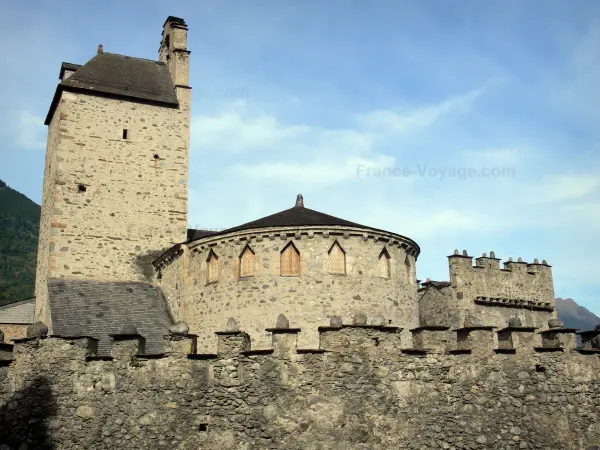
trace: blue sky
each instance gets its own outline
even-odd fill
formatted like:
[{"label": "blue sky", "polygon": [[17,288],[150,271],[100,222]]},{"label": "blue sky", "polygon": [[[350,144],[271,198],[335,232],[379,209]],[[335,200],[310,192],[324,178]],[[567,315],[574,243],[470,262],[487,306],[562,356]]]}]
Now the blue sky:
[{"label": "blue sky", "polygon": [[[546,259],[553,267],[556,295],[572,298],[600,315],[600,12],[600,1],[578,0],[576,8],[568,1],[490,1],[458,0],[282,2],[269,0],[245,1],[134,2],[30,1],[1,1],[0,64],[4,82],[0,84],[0,178],[39,203],[41,197],[46,129],[43,125],[63,61],[85,63],[102,43],[105,51],[156,59],[162,25],[168,14],[183,17],[189,25],[193,102],[190,183],[190,227],[226,228],[293,206],[297,192],[303,192],[306,207],[412,237],[423,249],[417,265],[419,278],[448,279],[447,257],[456,247],[476,256],[493,249],[500,258]],[[457,176],[471,170],[471,177]]]}]

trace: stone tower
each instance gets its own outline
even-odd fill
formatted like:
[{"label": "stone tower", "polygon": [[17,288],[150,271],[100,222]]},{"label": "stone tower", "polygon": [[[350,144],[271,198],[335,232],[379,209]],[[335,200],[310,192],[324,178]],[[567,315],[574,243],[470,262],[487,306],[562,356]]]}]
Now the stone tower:
[{"label": "stone tower", "polygon": [[150,282],[153,276],[148,263],[174,244],[186,240],[187,222],[191,92],[189,84],[189,52],[187,48],[187,25],[182,18],[169,17],[164,24],[158,62],[106,52],[100,44],[96,55],[84,65],[62,63],[60,78],[46,121],[48,133],[36,280],[36,319],[45,322],[52,331],[51,303],[48,292],[48,284],[57,279],[83,279],[108,282],[125,281]]}]

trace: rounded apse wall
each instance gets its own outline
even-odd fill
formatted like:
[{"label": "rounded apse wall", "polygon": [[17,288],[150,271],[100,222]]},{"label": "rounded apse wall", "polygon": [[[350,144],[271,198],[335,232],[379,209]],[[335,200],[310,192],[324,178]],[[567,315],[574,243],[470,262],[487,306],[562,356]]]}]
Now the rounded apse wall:
[{"label": "rounded apse wall", "polygon": [[285,314],[292,327],[302,328],[297,342],[301,348],[318,348],[318,327],[328,325],[331,315],[341,316],[345,323],[350,323],[355,312],[364,312],[370,320],[377,315],[384,317],[387,324],[408,329],[418,326],[417,288],[415,262],[419,250],[414,242],[398,235],[339,227],[328,229],[319,228],[313,229],[306,228],[238,231],[225,236],[209,237],[188,243],[189,261],[187,271],[187,294],[180,304],[179,316],[189,324],[190,332],[198,334],[198,349],[202,352],[212,352],[216,347],[215,331],[223,331],[229,317],[234,317],[240,328],[251,336],[253,348],[271,348],[271,334],[264,329],[274,327],[278,314]]}]

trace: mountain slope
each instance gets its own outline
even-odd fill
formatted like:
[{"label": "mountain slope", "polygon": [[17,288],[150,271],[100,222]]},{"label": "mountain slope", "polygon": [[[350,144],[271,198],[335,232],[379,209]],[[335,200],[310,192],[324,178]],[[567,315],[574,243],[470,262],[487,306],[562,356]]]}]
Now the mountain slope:
[{"label": "mountain slope", "polygon": [[6,304],[32,297],[34,293],[36,263],[39,227],[40,206],[22,194],[12,189],[0,179],[0,306]]},{"label": "mountain slope", "polygon": [[579,305],[571,298],[561,299],[563,298],[556,298],[556,305],[558,316],[565,324],[565,327],[573,328],[577,328],[583,331],[594,329],[597,324],[600,324],[600,318],[586,308]]}]

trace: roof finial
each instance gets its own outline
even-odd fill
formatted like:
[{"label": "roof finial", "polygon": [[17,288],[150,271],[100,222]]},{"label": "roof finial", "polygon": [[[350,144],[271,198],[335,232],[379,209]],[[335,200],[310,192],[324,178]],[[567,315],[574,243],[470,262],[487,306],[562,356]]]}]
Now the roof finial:
[{"label": "roof finial", "polygon": [[103,52],[103,45],[101,44],[99,44],[97,52],[97,54],[102,54]]},{"label": "roof finial", "polygon": [[295,207],[304,207],[303,198],[302,194],[298,194],[297,197]]}]

